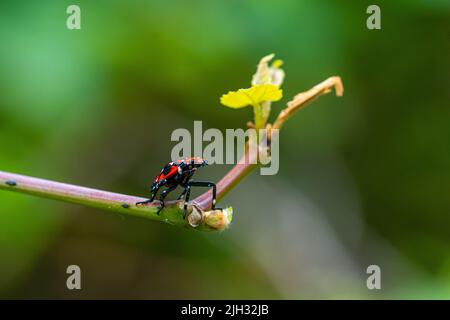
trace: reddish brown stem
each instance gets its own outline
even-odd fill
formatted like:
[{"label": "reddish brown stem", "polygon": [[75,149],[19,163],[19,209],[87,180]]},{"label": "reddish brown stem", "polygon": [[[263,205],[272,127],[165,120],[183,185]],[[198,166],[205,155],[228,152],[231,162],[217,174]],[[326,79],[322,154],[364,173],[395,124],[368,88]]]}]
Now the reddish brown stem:
[{"label": "reddish brown stem", "polygon": [[[217,183],[217,201],[219,201],[242,179],[254,169],[258,165],[251,162],[247,160],[247,155],[244,155],[242,159]],[[203,210],[207,210],[211,209],[212,203],[211,201],[212,197],[212,190],[209,190],[198,197],[193,201],[196,206]]]}]

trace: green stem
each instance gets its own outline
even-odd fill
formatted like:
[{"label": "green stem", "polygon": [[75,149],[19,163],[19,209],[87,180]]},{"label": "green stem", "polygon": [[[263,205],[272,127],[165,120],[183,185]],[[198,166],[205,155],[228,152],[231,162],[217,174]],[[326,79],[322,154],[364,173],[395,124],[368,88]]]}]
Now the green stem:
[{"label": "green stem", "polygon": [[254,105],[253,104],[255,129],[264,129],[266,126],[266,124],[270,115],[271,106],[271,102],[269,101],[265,101],[259,104]]},{"label": "green stem", "polygon": [[[63,183],[21,175],[0,171],[0,189],[3,189],[72,203],[80,204],[85,206],[103,209],[126,215],[130,215],[168,223],[174,225],[182,227],[193,227],[190,223],[189,219],[183,220],[182,213],[183,201],[167,201],[165,207],[158,216],[157,213],[159,203],[157,202],[142,206],[135,206],[137,202],[146,200],[145,198],[115,193],[94,189]],[[206,231],[216,229],[208,225],[207,220],[202,219],[203,221],[194,229]],[[200,207],[189,205],[188,212],[194,212],[204,215],[204,210]]]}]

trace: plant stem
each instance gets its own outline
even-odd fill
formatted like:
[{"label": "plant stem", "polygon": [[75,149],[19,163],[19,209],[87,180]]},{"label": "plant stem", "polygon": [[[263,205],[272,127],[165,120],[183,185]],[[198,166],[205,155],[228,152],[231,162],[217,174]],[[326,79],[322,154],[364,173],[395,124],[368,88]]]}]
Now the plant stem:
[{"label": "plant stem", "polygon": [[343,85],[340,77],[336,76],[332,76],[307,91],[298,94],[288,103],[288,107],[281,111],[273,125],[271,129],[280,129],[285,122],[296,112],[303,107],[321,95],[325,94],[330,92],[332,88],[335,88],[337,96],[343,96]]},{"label": "plant stem", "polygon": [[[191,226],[188,219],[184,220],[182,217],[182,211],[183,201],[168,201],[159,216],[156,213],[158,209],[159,202],[155,202],[144,206],[136,206],[135,203],[146,200],[145,198],[115,193],[94,189],[63,183],[21,175],[0,171],[0,189],[14,191],[52,199],[61,200],[66,202],[80,204],[85,206],[99,208],[108,210],[123,214],[136,216],[169,223],[174,225],[187,227]],[[195,211],[203,215],[205,211],[200,208],[194,208],[194,206],[190,205],[187,212]],[[205,223],[196,227],[196,229],[203,230],[215,230]]]},{"label": "plant stem", "polygon": [[[252,154],[254,153],[248,151],[249,149],[247,144],[246,149],[244,155],[236,165],[216,184],[217,190],[216,198],[218,202],[247,175],[253,170],[259,166],[257,162],[257,154]],[[210,190],[199,196],[192,202],[205,211],[211,208],[212,191]]]}]

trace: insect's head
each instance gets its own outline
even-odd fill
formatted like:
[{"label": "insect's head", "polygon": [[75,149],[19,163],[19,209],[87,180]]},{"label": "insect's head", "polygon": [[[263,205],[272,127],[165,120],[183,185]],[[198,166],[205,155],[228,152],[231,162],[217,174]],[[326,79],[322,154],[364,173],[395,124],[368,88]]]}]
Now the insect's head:
[{"label": "insect's head", "polygon": [[180,160],[180,162],[179,166],[181,171],[183,172],[187,172],[194,171],[198,168],[208,165],[208,163],[205,159],[198,157],[190,157],[182,160]]},{"label": "insect's head", "polygon": [[206,161],[205,159],[198,157],[194,157],[192,158],[186,159],[188,165],[194,168],[198,168],[203,167],[207,165],[208,165],[207,159]]}]

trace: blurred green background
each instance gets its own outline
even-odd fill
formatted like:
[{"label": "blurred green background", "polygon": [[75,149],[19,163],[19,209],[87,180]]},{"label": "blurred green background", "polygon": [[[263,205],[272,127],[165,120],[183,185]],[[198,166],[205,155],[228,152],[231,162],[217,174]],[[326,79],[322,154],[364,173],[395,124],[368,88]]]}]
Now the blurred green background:
[{"label": "blurred green background", "polygon": [[[108,190],[145,196],[150,180],[171,155],[170,133],[177,128],[193,128],[193,120],[203,120],[204,128],[243,128],[252,115],[250,108],[232,110],[219,105],[219,95],[248,85],[260,57],[273,52],[285,62],[284,99],[272,107],[272,118],[295,93],[305,90],[332,75],[341,75],[346,90],[343,98],[326,95],[288,122],[281,134],[279,175],[262,177],[255,171],[220,203],[233,206],[235,214],[231,228],[221,233],[201,233],[154,222],[4,191],[0,191],[0,298],[136,298],[140,299],[191,298],[276,298],[450,298],[450,89],[450,1],[375,1],[381,8],[382,30],[366,29],[366,8],[372,1],[73,1],[1,1],[0,9],[0,170],[18,173]],[[82,291],[66,290],[66,267],[72,263],[82,267]],[[382,290],[366,289],[366,268],[373,263],[382,267]],[[81,30],[66,29],[66,7],[72,3],[81,6]],[[217,181],[230,167],[215,165],[198,172],[198,177]]]}]

